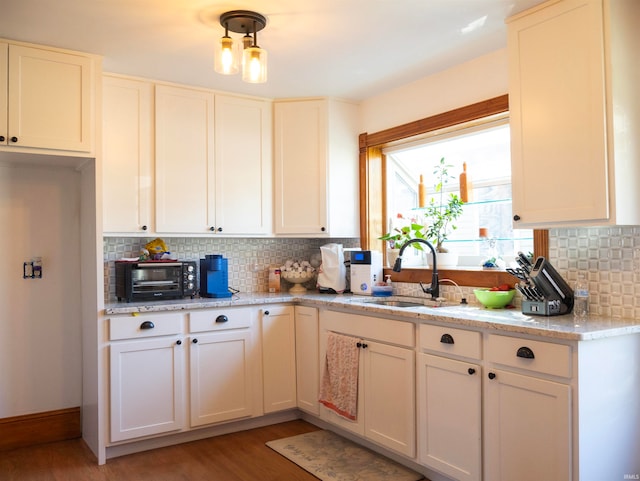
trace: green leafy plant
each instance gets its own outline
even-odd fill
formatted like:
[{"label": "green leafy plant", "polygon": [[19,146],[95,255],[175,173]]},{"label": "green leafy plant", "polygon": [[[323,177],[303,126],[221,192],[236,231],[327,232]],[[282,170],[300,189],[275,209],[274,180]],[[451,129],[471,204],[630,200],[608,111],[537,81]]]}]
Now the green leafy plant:
[{"label": "green leafy plant", "polygon": [[433,172],[434,176],[438,181],[435,186],[435,196],[431,197],[429,203],[424,212],[426,228],[424,234],[425,238],[435,246],[437,252],[447,252],[447,249],[443,247],[443,243],[447,240],[448,235],[458,227],[453,223],[462,213],[464,204],[457,194],[451,193],[445,198],[444,191],[444,187],[456,177],[449,172],[452,166],[445,163],[445,158],[443,157],[436,166]]},{"label": "green leafy plant", "polygon": [[[394,228],[391,232],[385,234],[378,239],[388,241],[390,249],[400,249],[408,240],[416,238],[425,238],[424,230],[425,226],[412,221],[408,225]],[[418,243],[415,243],[411,245],[417,250],[423,250],[422,245]],[[403,219],[402,215],[398,213],[398,218]]]}]

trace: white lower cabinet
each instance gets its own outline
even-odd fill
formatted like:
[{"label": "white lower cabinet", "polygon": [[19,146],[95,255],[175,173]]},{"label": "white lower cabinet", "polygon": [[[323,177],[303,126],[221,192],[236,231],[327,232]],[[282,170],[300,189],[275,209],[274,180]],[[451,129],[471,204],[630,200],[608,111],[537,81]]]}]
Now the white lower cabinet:
[{"label": "white lower cabinet", "polygon": [[[495,481],[504,481],[516,479],[524,481],[558,481],[572,479],[572,406],[570,381],[571,373],[571,347],[564,345],[497,335],[488,335],[486,341],[486,357],[489,362],[485,385],[485,431],[484,435],[485,479]],[[544,378],[549,374],[566,377],[566,383]]]},{"label": "white lower cabinet", "polygon": [[418,392],[418,429],[419,462],[435,469],[457,480],[479,481],[481,477],[481,428],[482,424],[481,379],[481,367],[477,364],[421,353],[419,357]]},{"label": "white lower cabinet", "polygon": [[357,419],[352,421],[338,415],[333,411],[321,405],[320,418],[360,435],[385,447],[409,457],[415,457],[415,342],[414,326],[412,323],[323,310],[320,314],[321,344],[320,351],[321,367],[320,372],[322,376],[326,360],[326,338],[329,331],[340,333],[358,338],[360,346]]},{"label": "white lower cabinet", "polygon": [[[103,438],[107,448],[121,449],[126,442],[139,441],[253,417],[294,407],[422,465],[434,477],[462,481],[597,481],[614,478],[619,471],[632,476],[640,471],[637,437],[637,387],[640,382],[640,368],[628,360],[640,354],[640,334],[612,336],[578,342],[500,334],[483,329],[477,331],[440,324],[417,323],[412,322],[305,306],[272,305],[203,309],[177,312],[114,316],[107,320],[110,378],[105,390],[109,404],[109,433]],[[359,360],[357,416],[352,422],[319,403],[320,382],[326,366],[327,339],[329,331],[353,337]]]},{"label": "white lower cabinet", "polygon": [[191,414],[190,426],[194,427],[249,417],[262,414],[257,405],[256,400],[260,396],[259,383],[259,371],[256,363],[255,330],[255,310],[251,308],[239,308],[235,309],[218,309],[193,312],[189,313],[190,323],[189,355]]},{"label": "white lower cabinet", "polygon": [[364,366],[364,423],[365,437],[410,457],[415,457],[415,354],[413,350],[365,340],[361,359]]},{"label": "white lower cabinet", "polygon": [[[251,334],[248,330],[233,330],[213,333],[193,335],[190,340],[190,383],[191,405],[191,427],[198,426],[251,416],[253,412],[251,378],[250,374],[251,364],[250,354]],[[227,366],[234,366],[230,370]]]},{"label": "white lower cabinet", "polygon": [[296,364],[294,310],[293,306],[269,306],[261,311],[263,385],[263,398],[264,412],[268,413],[296,407]]},{"label": "white lower cabinet", "polygon": [[320,373],[319,368],[319,330],[318,309],[305,306],[295,306],[296,366],[297,408],[318,416],[320,413],[320,405],[318,401]]},{"label": "white lower cabinet", "polygon": [[490,377],[487,383],[486,393],[485,472],[485,479],[499,481],[517,480],[528,481],[558,481],[571,479],[571,420],[570,386],[533,377],[500,370],[493,370],[488,373]]},{"label": "white lower cabinet", "polygon": [[182,329],[182,315],[165,314],[132,318],[110,319],[110,326],[110,385],[110,442],[116,442],[146,436],[182,430],[185,423],[184,385],[184,371],[185,347],[180,333]]},{"label": "white lower cabinet", "polygon": [[459,481],[504,481],[513,480],[536,481],[540,480],[557,481],[571,479],[571,448],[572,444],[571,407],[572,350],[570,346],[522,338],[490,334],[442,326],[422,324],[419,329],[418,392],[418,460],[422,464]]},{"label": "white lower cabinet", "polygon": [[257,329],[257,308],[239,308],[195,310],[188,313],[172,313],[146,314],[133,317],[114,317],[109,320],[110,386],[110,442],[113,443],[262,415],[262,386]]},{"label": "white lower cabinet", "polygon": [[422,324],[419,328],[419,348],[432,354],[421,352],[418,358],[418,459],[421,464],[437,470],[457,480],[480,481],[482,474],[482,369],[480,362],[482,337],[480,333],[447,327]]}]

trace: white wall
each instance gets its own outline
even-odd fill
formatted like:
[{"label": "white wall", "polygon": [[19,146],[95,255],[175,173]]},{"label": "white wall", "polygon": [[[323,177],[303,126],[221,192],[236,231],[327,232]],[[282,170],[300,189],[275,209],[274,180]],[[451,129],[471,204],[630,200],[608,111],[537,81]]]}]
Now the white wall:
[{"label": "white wall", "polygon": [[361,103],[361,132],[373,133],[477,102],[508,93],[507,49],[502,49],[449,69],[371,98],[367,99]]},{"label": "white wall", "polygon": [[[3,266],[0,270],[0,418],[79,406],[81,402],[81,361],[80,264],[79,210],[80,206],[79,173],[69,168],[0,164],[0,250]],[[43,257],[43,278],[38,280],[22,279],[23,261],[35,256]]]}]

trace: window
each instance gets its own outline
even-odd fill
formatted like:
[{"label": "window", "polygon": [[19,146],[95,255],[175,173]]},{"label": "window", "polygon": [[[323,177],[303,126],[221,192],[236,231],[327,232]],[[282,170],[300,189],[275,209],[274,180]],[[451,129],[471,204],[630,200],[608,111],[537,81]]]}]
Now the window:
[{"label": "window", "polygon": [[[439,133],[444,133],[447,129],[454,130],[461,125],[492,117],[504,116],[508,111],[508,95],[497,97],[375,133],[364,133],[360,135],[360,174],[361,244],[363,248],[384,251],[385,243],[378,239],[387,229],[387,185],[391,180],[387,178],[386,164],[387,160],[383,150],[390,152],[392,148],[410,141],[420,141]],[[489,286],[515,282],[514,278],[502,270],[484,272],[481,268],[467,269],[459,269],[446,271],[446,276],[461,285],[478,286]],[[394,274],[394,279],[403,282],[418,282],[429,278],[429,270],[424,268],[404,269],[400,274]],[[533,248],[534,256],[548,256],[548,230],[533,230]]]},{"label": "window", "polygon": [[[512,228],[510,143],[508,118],[502,116],[498,119],[458,127],[428,138],[399,144],[382,150],[386,157],[386,192],[387,232],[411,223],[429,224],[425,207],[431,204],[440,206],[440,194],[436,192],[436,185],[441,181],[433,175],[440,162],[446,167],[448,180],[442,187],[443,198],[447,199],[451,194],[460,196],[459,175],[466,170],[468,193],[460,217],[453,221],[454,229],[448,229],[447,240],[442,244],[449,252],[457,255],[457,265],[472,268],[481,267],[486,261],[493,260],[501,267],[510,266],[519,251],[527,253],[533,251],[533,230],[516,230]],[[426,194],[426,202],[424,206],[419,205],[419,182],[422,177]]]}]

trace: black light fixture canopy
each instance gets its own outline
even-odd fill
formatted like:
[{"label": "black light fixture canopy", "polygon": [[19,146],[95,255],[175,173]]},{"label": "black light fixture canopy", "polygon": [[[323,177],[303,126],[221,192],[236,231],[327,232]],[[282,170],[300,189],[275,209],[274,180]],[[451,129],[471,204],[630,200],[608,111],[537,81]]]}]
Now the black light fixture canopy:
[{"label": "black light fixture canopy", "polygon": [[227,29],[233,32],[247,34],[257,32],[265,28],[267,22],[266,17],[256,12],[245,10],[236,10],[223,13],[220,17],[220,24]]}]

